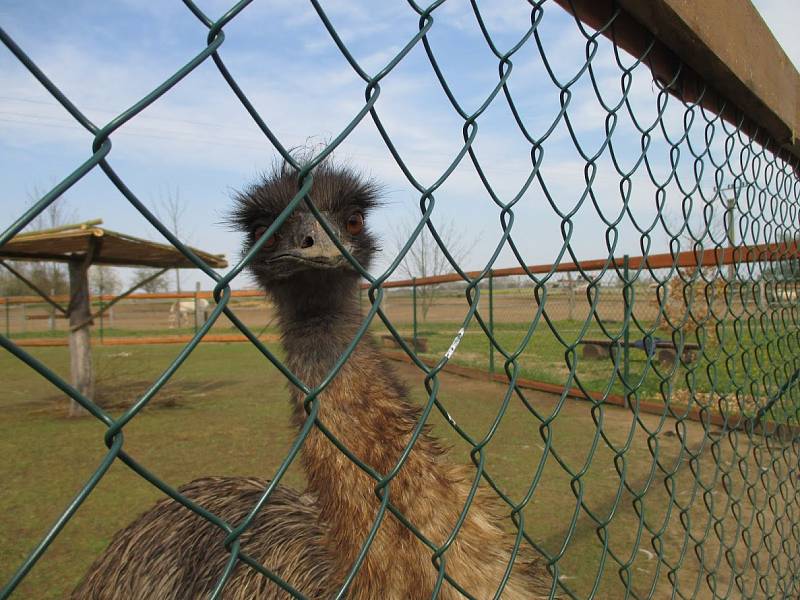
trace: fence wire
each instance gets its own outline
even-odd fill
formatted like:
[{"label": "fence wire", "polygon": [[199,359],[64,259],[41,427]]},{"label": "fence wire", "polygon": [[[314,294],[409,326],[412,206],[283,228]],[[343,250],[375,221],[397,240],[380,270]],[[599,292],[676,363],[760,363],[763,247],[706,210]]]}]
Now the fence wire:
[{"label": "fence wire", "polygon": [[[704,108],[701,101],[685,102],[671,91],[685,66],[677,67],[674,81],[659,84],[653,119],[638,114],[631,99],[633,74],[647,73],[648,50],[631,60],[613,48],[621,95],[610,104],[595,75],[597,48],[619,12],[598,32],[573,21],[585,41],[585,63],[573,77],[563,81],[552,67],[538,30],[545,12],[562,10],[551,2],[530,0],[530,26],[512,47],[498,48],[475,1],[470,9],[499,68],[496,85],[473,111],[458,101],[429,37],[445,0],[425,6],[408,0],[408,8],[418,16],[418,32],[378,71],[370,74],[356,59],[317,0],[310,2],[337,49],[364,83],[364,104],[328,145],[302,163],[288,150],[234,79],[218,52],[225,41],[225,25],[245,16],[249,1],[239,2],[215,21],[190,0],[183,0],[191,14],[208,28],[207,45],[170,77],[110,122],[97,126],[47,77],[5,31],[0,31],[5,46],[94,139],[88,157],[1,234],[2,246],[88,173],[99,169],[151,225],[215,283],[213,309],[182,351],[128,410],[115,419],[5,335],[0,337],[1,346],[78,403],[105,426],[106,454],[80,491],[3,588],[0,598],[9,598],[116,460],[123,463],[159,490],[220,528],[231,556],[211,596],[220,597],[234,568],[242,562],[300,598],[283,580],[241,550],[240,539],[317,424],[320,395],[348,359],[359,339],[380,321],[401,351],[424,373],[427,394],[423,420],[435,409],[447,412],[438,399],[440,373],[452,360],[503,374],[507,390],[498,423],[512,400],[524,407],[545,449],[524,498],[514,500],[493,478],[486,461],[496,428],[479,440],[450,423],[471,449],[477,478],[496,491],[524,543],[543,557],[553,578],[552,596],[585,597],[562,572],[563,560],[578,535],[578,522],[587,522],[603,547],[590,596],[596,594],[604,569],[617,572],[626,597],[662,597],[657,585],[666,576],[673,598],[800,598],[800,508],[798,476],[800,421],[798,306],[799,165],[776,157],[776,148],[744,134],[742,122],[731,123]],[[274,348],[262,342],[231,308],[231,282],[240,276],[259,248],[254,248],[225,274],[217,273],[189,250],[143,203],[110,164],[113,134],[209,59],[279,155],[297,172],[298,193],[261,239],[266,241],[301,203],[319,217],[313,202],[314,171],[361,123],[371,120],[398,167],[419,196],[419,223],[399,253],[380,275],[369,274],[342,246],[338,247],[368,283],[363,325],[321,386],[311,389],[283,365]],[[183,496],[125,450],[125,430],[182,365],[223,314],[305,397],[307,420],[258,504],[242,523],[228,523]],[[463,122],[461,150],[431,185],[423,184],[392,141],[380,113],[381,82],[414,50],[421,47],[450,105]],[[432,222],[437,192],[457,167],[471,164],[500,213],[501,235],[490,257],[477,273],[467,273],[449,251]],[[495,104],[506,105],[530,151],[530,170],[519,193],[507,199],[495,191],[474,148],[483,114]],[[435,293],[424,318],[402,293],[384,286],[425,228],[432,236],[461,282]],[[527,189],[540,189],[561,227],[563,242],[549,271],[529,270],[517,242],[525,232],[515,230],[515,212]],[[575,506],[559,547],[545,546],[521,514],[533,506],[548,460],[570,482]],[[534,133],[521,114],[511,86],[515,61],[522,51],[536,53],[561,104],[541,136]],[[566,208],[551,193],[542,168],[558,126],[565,126],[584,167],[573,175],[585,187],[577,202]],[[585,433],[593,448],[584,465],[574,466],[561,458],[552,434],[573,390],[590,402],[595,428]],[[604,117],[605,138],[591,151],[576,132],[572,102],[574,86],[588,81]],[[573,249],[576,216],[590,211],[604,222],[606,245],[603,265],[583,268]],[[552,350],[549,364],[561,370],[559,399],[548,414],[534,408],[521,379],[538,377],[544,347]],[[595,456],[610,455],[617,492],[611,506],[598,510],[587,493],[586,476]],[[619,188],[619,203],[611,214],[600,207],[595,188],[600,163],[613,165]],[[616,395],[633,418],[626,439],[614,440],[604,431],[604,420]],[[382,477],[339,444],[343,453],[373,477],[381,501],[372,534],[391,510],[385,490],[399,470]],[[647,477],[635,482],[625,475],[633,436],[647,438]],[[642,180],[654,191],[655,218],[642,223],[632,206],[632,188]],[[502,250],[509,248],[521,271],[507,291],[493,271]],[[631,551],[619,551],[611,541],[625,508],[637,538]],[[454,319],[469,333],[452,357],[439,326]],[[643,257],[636,265],[619,254],[622,231],[635,231]],[[649,264],[658,233],[669,239],[667,264]],[[656,560],[656,576],[641,577],[640,551]],[[681,205],[681,223],[668,223],[667,205]],[[673,433],[680,443],[677,454],[666,451],[665,433]],[[567,283],[557,271],[568,261],[577,263]],[[430,556],[441,571],[445,548],[433,548]],[[473,341],[486,362],[471,363],[469,347]],[[350,575],[357,571],[373,539],[369,536]],[[633,124],[636,134],[620,133],[623,119]],[[695,257],[693,264],[678,260],[685,250]],[[682,115],[677,124],[667,117],[671,110]],[[493,284],[491,310],[484,298]],[[669,151],[655,153],[656,141]]]}]

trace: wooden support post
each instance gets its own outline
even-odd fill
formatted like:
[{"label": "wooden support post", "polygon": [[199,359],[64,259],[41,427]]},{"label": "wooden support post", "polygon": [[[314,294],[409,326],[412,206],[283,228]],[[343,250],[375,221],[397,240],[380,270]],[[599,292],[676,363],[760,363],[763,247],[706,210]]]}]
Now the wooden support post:
[{"label": "wooden support post", "polygon": [[[94,400],[94,387],[95,383],[92,362],[90,332],[90,317],[91,313],[89,300],[88,261],[82,259],[69,262],[70,299],[69,310],[69,321],[70,325],[69,342],[71,376],[73,387],[85,397],[90,400]],[[74,400],[70,400],[69,417],[81,416],[87,412]],[[84,324],[75,330],[71,328]]]}]

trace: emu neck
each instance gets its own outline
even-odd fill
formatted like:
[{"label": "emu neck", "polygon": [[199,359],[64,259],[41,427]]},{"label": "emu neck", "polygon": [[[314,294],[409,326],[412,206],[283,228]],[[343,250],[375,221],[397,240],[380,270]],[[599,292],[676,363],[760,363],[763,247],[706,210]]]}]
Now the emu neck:
[{"label": "emu neck", "polygon": [[[382,477],[395,469],[418,424],[420,409],[407,401],[405,389],[385,361],[371,337],[367,335],[359,341],[351,355],[318,397],[318,420],[362,462]],[[310,490],[318,498],[321,522],[326,523],[329,544],[336,557],[338,574],[343,577],[357,556],[378,512],[380,502],[374,493],[377,482],[349,459],[318,428],[313,428],[300,451]],[[319,385],[330,373],[354,338],[361,321],[357,296],[354,289],[340,301],[325,303],[314,302],[300,306],[278,301],[287,366],[312,390]],[[440,510],[453,501],[450,477],[438,459],[444,452],[436,441],[423,430],[390,486],[392,504],[429,530],[431,506]],[[394,517],[386,517],[367,557],[364,569],[378,578],[395,577],[406,580],[430,576],[430,558],[425,549]],[[293,387],[294,422],[299,428],[306,420],[305,395]],[[392,562],[392,571],[369,567],[373,562],[377,565]],[[390,561],[389,556],[397,553],[398,538],[407,548]],[[445,535],[427,531],[440,543]],[[398,585],[387,581],[385,589]],[[360,576],[351,591],[359,587]],[[356,598],[373,596],[354,594]]]},{"label": "emu neck", "polygon": [[270,294],[276,305],[280,326],[284,337],[283,342],[287,352],[292,353],[300,349],[295,347],[295,342],[301,342],[309,336],[319,337],[319,326],[325,331],[333,329],[345,331],[356,325],[360,319],[358,301],[358,280],[355,274],[338,274],[325,272],[317,277],[306,273],[295,277],[292,285],[280,286],[272,290]]}]

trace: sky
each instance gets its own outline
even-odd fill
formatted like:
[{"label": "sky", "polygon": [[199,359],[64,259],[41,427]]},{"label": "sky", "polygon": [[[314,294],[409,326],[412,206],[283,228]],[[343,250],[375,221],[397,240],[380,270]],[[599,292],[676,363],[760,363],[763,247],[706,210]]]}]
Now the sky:
[{"label": "sky", "polygon": [[[541,178],[527,188],[514,206],[513,238],[526,264],[557,261],[567,236],[578,260],[608,255],[608,223],[619,222],[615,253],[641,254],[642,230],[649,230],[653,251],[667,251],[668,235],[655,222],[655,182],[667,179],[669,148],[663,136],[655,136],[649,150],[653,175],[639,167],[631,177],[630,190],[621,190],[618,171],[635,167],[641,138],[630,115],[621,110],[612,142],[617,169],[604,142],[606,115],[591,81],[607,104],[620,102],[620,72],[610,43],[602,39],[589,71],[583,69],[587,43],[573,19],[553,2],[548,2],[534,37],[515,54],[508,84],[517,113],[529,136],[538,140],[556,123],[543,146]],[[160,99],[113,134],[109,163],[141,201],[158,210],[169,197],[179,197],[186,207],[179,237],[193,246],[237,260],[240,237],[224,224],[233,195],[275,164],[276,153],[209,59]],[[74,0],[67,10],[54,10],[49,0],[7,0],[0,5],[0,24],[67,96],[98,125],[105,124],[139,100],[204,48],[207,30],[181,2],[106,1]],[[292,0],[255,1],[228,25],[219,55],[283,146],[318,149],[335,138],[364,106],[365,83],[343,57],[311,4]],[[92,139],[4,47],[0,49],[0,227],[6,228],[33,198],[42,195],[90,156]],[[483,268],[501,241],[499,202],[509,202],[522,191],[532,169],[531,147],[501,93],[480,115],[473,149],[496,198],[486,189],[467,155],[435,193],[434,224],[451,232],[463,269]],[[418,43],[382,81],[376,111],[399,155],[418,183],[429,187],[443,175],[462,150],[464,120],[440,85],[422,45]],[[498,82],[498,62],[483,36],[468,0],[449,0],[436,11],[428,38],[438,65],[459,108],[468,115],[479,109]],[[379,273],[393,260],[397,241],[407,233],[403,226],[418,216],[421,195],[398,166],[368,115],[336,150],[335,157],[383,183],[385,205],[368,219],[383,241],[383,251],[372,272]],[[379,72],[417,32],[419,17],[406,2],[326,0],[321,6],[359,65],[370,75]],[[107,228],[158,241],[164,240],[97,168],[58,200],[77,221],[102,218]],[[512,47],[530,28],[530,5],[521,1],[495,0],[478,4],[486,27],[501,52]],[[754,3],[796,66],[800,66],[800,15],[790,0],[758,0]],[[657,91],[645,68],[634,69],[628,96],[636,118],[645,125],[655,120]],[[677,102],[668,102],[663,128],[677,137],[684,114]],[[680,193],[675,183],[665,187],[668,220],[680,220]],[[569,127],[559,115],[559,86],[577,76],[568,107]],[[586,197],[585,160],[602,150],[591,186],[594,198]],[[214,19],[228,10],[231,1],[209,0],[197,4]],[[208,277],[194,270],[183,275],[183,287],[211,287]],[[504,245],[494,266],[517,266],[515,255]],[[693,177],[691,160],[677,166],[687,182]],[[702,177],[706,189],[715,185],[710,171]],[[629,212],[622,211],[624,194],[630,195]],[[720,151],[722,140],[719,134],[712,145]],[[252,285],[243,277],[233,287]],[[573,229],[562,224],[568,215]]]}]

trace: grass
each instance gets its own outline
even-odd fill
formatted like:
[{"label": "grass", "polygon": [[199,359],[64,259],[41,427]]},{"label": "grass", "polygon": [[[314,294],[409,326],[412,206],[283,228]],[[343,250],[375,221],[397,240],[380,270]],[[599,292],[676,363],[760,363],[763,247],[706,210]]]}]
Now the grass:
[{"label": "grass", "polygon": [[[616,598],[625,596],[619,566],[632,579],[631,588],[641,596],[653,588],[653,598],[669,598],[668,565],[680,564],[676,577],[686,595],[706,575],[687,538],[682,519],[697,540],[705,537],[706,563],[723,583],[733,575],[724,559],[718,568],[713,561],[720,551],[705,503],[696,501],[705,486],[723,505],[728,493],[740,499],[736,510],[752,536],[775,527],[770,511],[763,511],[759,520],[752,520],[743,491],[744,482],[727,445],[717,445],[718,464],[710,449],[714,442],[698,423],[687,423],[676,438],[674,424],[645,415],[636,420],[630,412],[612,407],[592,409],[592,404],[536,394],[527,397],[534,413],[514,398],[486,449],[488,471],[503,491],[518,503],[537,481],[524,513],[526,529],[540,547],[557,560],[561,582],[579,598]],[[140,414],[125,429],[125,450],[172,486],[206,475],[247,475],[271,478],[291,444],[294,432],[288,423],[287,395],[283,379],[250,344],[216,344],[199,346],[154,401],[156,405]],[[6,353],[0,356],[0,379],[11,383],[0,405],[0,450],[3,485],[0,497],[0,584],[6,581],[90,476],[104,455],[103,428],[93,419],[65,420],[65,399],[51,385]],[[46,600],[65,597],[115,532],[160,497],[159,492],[120,463],[116,462],[18,589],[14,597]],[[97,346],[95,354],[101,400],[114,406],[113,414],[140,395],[181,349],[177,346],[137,346],[126,348]],[[443,375],[440,398],[454,419],[477,440],[484,436],[500,409],[505,386]],[[437,412],[432,417],[433,431],[453,447],[452,460],[468,462],[469,448]],[[35,348],[32,352],[63,377],[68,377],[68,356],[65,348]],[[422,374],[405,364],[392,364],[412,391],[412,401],[425,402]],[[301,489],[305,478],[299,466],[291,466],[283,483]],[[788,486],[785,462],[773,461],[770,476]],[[747,559],[741,543],[727,554],[742,569]],[[683,446],[698,452],[694,467],[689,470]],[[724,513],[715,527],[735,527],[735,522]],[[467,336],[463,349],[478,351],[478,342]],[[664,484],[665,471],[673,485],[672,497]],[[604,537],[616,560],[603,553]],[[679,518],[676,502],[683,507],[684,516]],[[725,490],[719,473],[727,473]],[[663,563],[655,556],[660,545]]]},{"label": "grass", "polygon": [[[724,344],[709,340],[693,362],[672,364],[648,361],[644,350],[630,348],[628,355],[628,382],[640,400],[661,403],[666,395],[672,405],[687,405],[692,394],[695,401],[706,402],[718,410],[740,412],[753,416],[791,375],[795,367],[790,358],[800,352],[797,335],[780,321],[756,323],[741,319],[734,326],[728,318],[721,332]],[[542,318],[518,359],[521,376],[558,385],[580,386],[591,392],[625,395],[627,391],[622,381],[625,366],[621,357],[617,373],[609,357],[591,360],[583,358],[583,346],[578,344],[573,351],[567,351],[568,345],[575,344],[580,334],[585,339],[607,339],[607,335],[594,320],[587,326],[580,320],[558,320],[552,322],[553,330]],[[474,319],[452,360],[457,364],[485,370],[489,369],[490,342]],[[502,311],[512,309],[518,304],[498,302],[495,309],[494,337],[509,354],[517,350],[527,334],[527,324],[506,320],[521,315]],[[460,327],[458,323],[432,320],[419,324],[419,335],[427,339],[429,351],[422,356],[437,360],[446,352]],[[160,326],[136,327],[137,319],[127,319],[124,327],[104,327],[103,337],[154,337],[194,334],[194,326],[172,329]],[[394,317],[404,336],[411,337],[411,298],[404,292],[389,294],[389,312],[400,310]],[[798,422],[798,406],[780,400],[767,416],[778,423]],[[12,339],[63,338],[65,331],[13,333]],[[529,299],[530,289],[495,289],[500,298]],[[212,333],[239,333],[227,320],[221,318],[213,328]],[[620,335],[623,323],[609,320],[604,323],[611,335]],[[496,349],[493,356],[495,372],[503,372],[505,358]],[[460,300],[461,292],[449,291],[437,295],[437,301]],[[430,314],[446,319],[451,310],[434,305]],[[274,322],[265,327],[253,327],[253,333],[275,334]],[[371,329],[378,334],[386,333],[376,318]],[[670,333],[658,331],[654,334],[663,339],[671,339]],[[642,334],[631,333],[631,342],[641,341]],[[641,312],[654,318],[645,302]],[[100,327],[91,330],[95,339],[100,338]],[[692,334],[686,334],[686,343],[697,342]],[[251,307],[249,303],[235,303],[234,308]]]},{"label": "grass", "polygon": [[[745,331],[735,335],[729,326],[725,343],[709,342],[696,355],[693,361],[664,364],[649,360],[644,350],[633,348],[629,350],[629,382],[640,400],[663,402],[665,392],[671,404],[684,405],[688,402],[690,385],[697,399],[711,403],[721,396],[728,398],[726,409],[753,415],[757,408],[753,397],[763,406],[793,370],[791,357],[795,355],[796,335],[787,332],[755,335]],[[575,365],[571,386],[580,383],[588,391],[625,395],[626,389],[622,382],[624,359],[619,359],[619,372],[614,372],[614,363],[608,355],[600,359],[583,359],[581,344],[571,354],[567,352],[567,345],[575,343],[584,325],[578,321],[560,321],[555,323],[558,337],[541,321],[518,359],[521,377],[564,386],[570,381],[570,364]],[[464,336],[452,359],[454,363],[489,371],[490,339],[474,322]],[[428,341],[428,351],[420,355],[438,360],[451,345],[460,326],[452,323],[431,323],[420,326],[418,335]],[[494,327],[495,340],[510,354],[517,350],[527,334],[527,328],[523,324],[497,323]],[[781,401],[767,415],[779,423],[798,423],[800,413],[796,405]],[[581,339],[609,339],[599,326],[592,322]],[[505,360],[501,353],[494,349],[495,372],[503,373]],[[612,332],[619,332],[621,324],[612,322],[605,325]],[[737,389],[743,398],[744,407],[740,407],[735,399]],[[411,329],[400,329],[401,334],[411,338]],[[670,339],[667,334],[658,331],[656,337]],[[686,343],[696,342],[691,336],[686,336]],[[631,342],[642,340],[632,335]],[[771,359],[765,360],[768,347]]]}]

